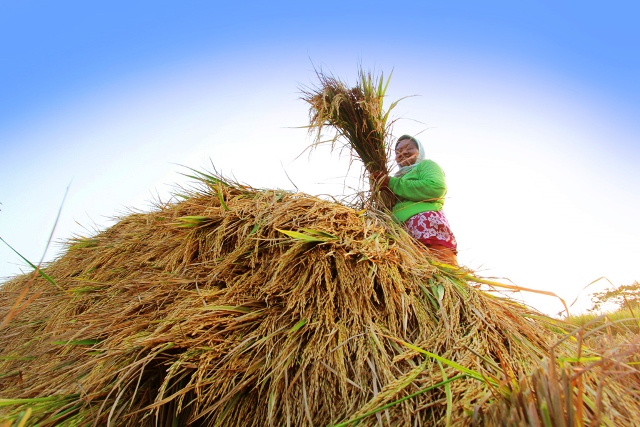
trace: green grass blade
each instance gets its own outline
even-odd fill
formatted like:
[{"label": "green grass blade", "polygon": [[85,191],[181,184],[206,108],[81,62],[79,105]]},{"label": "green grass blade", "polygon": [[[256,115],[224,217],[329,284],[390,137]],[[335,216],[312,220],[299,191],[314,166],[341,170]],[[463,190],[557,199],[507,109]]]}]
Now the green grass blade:
[{"label": "green grass blade", "polygon": [[[451,422],[453,402],[451,387],[449,383],[444,384],[445,389],[446,401],[447,405],[446,414],[446,421],[445,423],[446,427],[451,426]],[[438,365],[440,369],[443,378],[443,382],[448,380],[446,373],[440,361],[438,361]]]},{"label": "green grass blade", "polygon": [[251,230],[248,235],[250,235],[249,236],[254,234],[257,232],[264,222],[264,220],[261,220],[255,224]]},{"label": "green grass blade", "polygon": [[21,371],[17,370],[9,372],[0,374],[0,379],[7,378],[15,376],[19,376],[21,375]]},{"label": "green grass blade", "polygon": [[177,223],[175,225],[179,228],[192,228],[204,225],[209,221],[206,220],[211,220],[211,218],[204,216],[184,216],[176,218]]},{"label": "green grass blade", "polygon": [[45,402],[53,402],[63,400],[71,400],[79,398],[79,394],[73,394],[71,395],[57,395],[35,398],[8,399],[0,399],[0,407],[12,406],[16,405],[31,404]]},{"label": "green grass blade", "polygon": [[448,384],[459,379],[465,378],[467,375],[462,374],[449,378],[448,380],[437,383],[416,392],[397,400],[384,405],[366,413],[354,418],[344,422],[338,424],[332,425],[327,426],[329,427],[346,427],[363,419],[376,413],[389,408],[395,405],[429,391]]},{"label": "green grass blade", "polygon": [[280,232],[296,240],[302,241],[306,243],[322,242],[326,242],[338,240],[338,237],[332,234],[323,231],[304,228],[300,228],[308,234],[297,231],[277,229]]},{"label": "green grass blade", "polygon": [[32,412],[32,408],[30,407],[28,407],[21,415],[19,421],[16,426],[17,427],[24,427]]},{"label": "green grass blade", "polygon": [[188,169],[195,173],[195,175],[190,175],[182,174],[188,177],[208,184],[215,185],[220,184],[224,186],[229,187],[230,185],[226,182],[216,177],[206,173],[189,167],[182,166]]},{"label": "green grass blade", "polygon": [[295,231],[288,230],[276,229],[280,232],[292,238],[292,239],[302,241],[306,243],[323,242],[327,240],[319,237],[306,234]]},{"label": "green grass blade", "polygon": [[304,326],[306,324],[307,320],[303,318],[298,322],[291,328],[290,333],[292,333],[298,330]]},{"label": "green grass blade", "polygon": [[495,386],[499,385],[495,380],[483,376],[479,373],[463,366],[453,361],[447,359],[436,354],[430,352],[412,344],[406,342],[397,338],[389,337],[393,339],[403,345],[415,351],[428,356],[434,359],[454,368],[468,376],[483,382],[487,382]]},{"label": "green grass blade", "polygon": [[21,258],[26,262],[45,279],[52,284],[58,288],[59,290],[64,291],[64,289],[59,285],[49,276],[45,273],[38,267],[32,263],[23,256],[3,239],[0,236],[0,240],[4,243],[14,252]]},{"label": "green grass blade", "polygon": [[226,203],[225,203],[223,195],[221,191],[218,191],[217,194],[221,205],[225,211],[229,211],[230,210]]},{"label": "green grass blade", "polygon": [[301,228],[301,230],[311,235],[312,235],[332,240],[336,240],[339,238],[338,237],[332,234],[320,230],[316,230],[305,228]]}]

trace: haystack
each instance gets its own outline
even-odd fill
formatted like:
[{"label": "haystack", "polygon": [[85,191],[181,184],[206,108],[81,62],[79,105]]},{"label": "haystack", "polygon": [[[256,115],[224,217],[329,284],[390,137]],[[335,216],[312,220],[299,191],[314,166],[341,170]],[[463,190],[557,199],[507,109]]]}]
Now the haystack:
[{"label": "haystack", "polygon": [[[70,240],[66,253],[44,269],[48,278],[23,275],[1,286],[0,318],[5,320],[0,341],[1,413],[4,420],[27,419],[27,425],[200,426],[301,426],[358,425],[422,426],[501,422],[515,405],[508,400],[529,389],[516,383],[548,360],[550,345],[560,339],[542,316],[521,304],[481,291],[466,272],[437,264],[422,246],[385,218],[303,194],[249,188],[202,175],[204,187],[185,195],[182,202],[159,206],[150,213],[132,213],[96,236]],[[582,401],[587,419],[615,416],[616,425],[631,425],[638,419],[615,381],[610,383]],[[523,419],[538,405],[532,397]]]}]

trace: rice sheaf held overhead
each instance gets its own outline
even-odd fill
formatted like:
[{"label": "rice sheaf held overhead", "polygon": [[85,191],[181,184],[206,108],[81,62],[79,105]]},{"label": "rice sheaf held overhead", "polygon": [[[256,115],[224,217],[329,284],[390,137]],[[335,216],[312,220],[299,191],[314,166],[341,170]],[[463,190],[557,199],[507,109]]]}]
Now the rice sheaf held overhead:
[{"label": "rice sheaf held overhead", "polygon": [[[198,185],[183,191],[177,201],[157,205],[149,213],[131,213],[95,236],[71,238],[63,254],[43,269],[11,279],[0,286],[0,426],[449,426],[471,425],[510,426],[639,425],[637,351],[622,346],[606,352],[590,349],[560,322],[488,289],[492,283],[465,269],[443,263],[390,218],[384,196],[358,206],[280,190],[257,189],[202,172],[194,172]],[[356,93],[355,102],[384,96],[383,80],[361,72],[357,87],[351,89],[336,79],[336,85]],[[322,85],[310,91],[311,97],[325,93]],[[385,121],[380,144],[386,144],[388,129]],[[379,109],[376,118],[388,118],[388,111]],[[370,94],[361,89],[368,84],[377,89]]]}]

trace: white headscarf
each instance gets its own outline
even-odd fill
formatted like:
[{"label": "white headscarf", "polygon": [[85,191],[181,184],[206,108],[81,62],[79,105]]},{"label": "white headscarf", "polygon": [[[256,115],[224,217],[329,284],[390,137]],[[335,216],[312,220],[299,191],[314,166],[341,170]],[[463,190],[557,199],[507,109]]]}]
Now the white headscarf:
[{"label": "white headscarf", "polygon": [[395,173],[394,177],[400,177],[404,175],[410,171],[416,166],[423,160],[425,159],[425,151],[423,146],[420,141],[416,138],[412,136],[408,135],[403,135],[397,140],[400,141],[408,139],[413,141],[417,145],[419,152],[415,162],[411,165],[400,167],[400,169]]}]

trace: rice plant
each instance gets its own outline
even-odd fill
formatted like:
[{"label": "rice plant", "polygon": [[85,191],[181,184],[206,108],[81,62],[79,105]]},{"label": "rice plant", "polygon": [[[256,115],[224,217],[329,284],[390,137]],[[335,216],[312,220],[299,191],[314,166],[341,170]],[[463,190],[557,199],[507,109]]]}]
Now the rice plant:
[{"label": "rice plant", "polygon": [[[337,143],[341,142],[348,148],[353,158],[360,160],[369,176],[374,176],[378,173],[388,174],[389,152],[392,122],[390,118],[390,113],[399,101],[392,102],[385,111],[384,100],[391,76],[385,79],[383,73],[378,76],[360,69],[358,81],[355,86],[349,87],[346,83],[332,75],[319,71],[315,71],[319,82],[317,87],[306,87],[302,89],[303,95],[302,99],[310,105],[309,113],[310,119],[309,132],[314,134],[315,143],[330,142],[335,149]],[[378,184],[370,179],[373,206],[389,209],[393,206],[394,200],[393,194],[387,191],[379,191]],[[323,132],[328,129],[334,134],[326,141]]]}]

